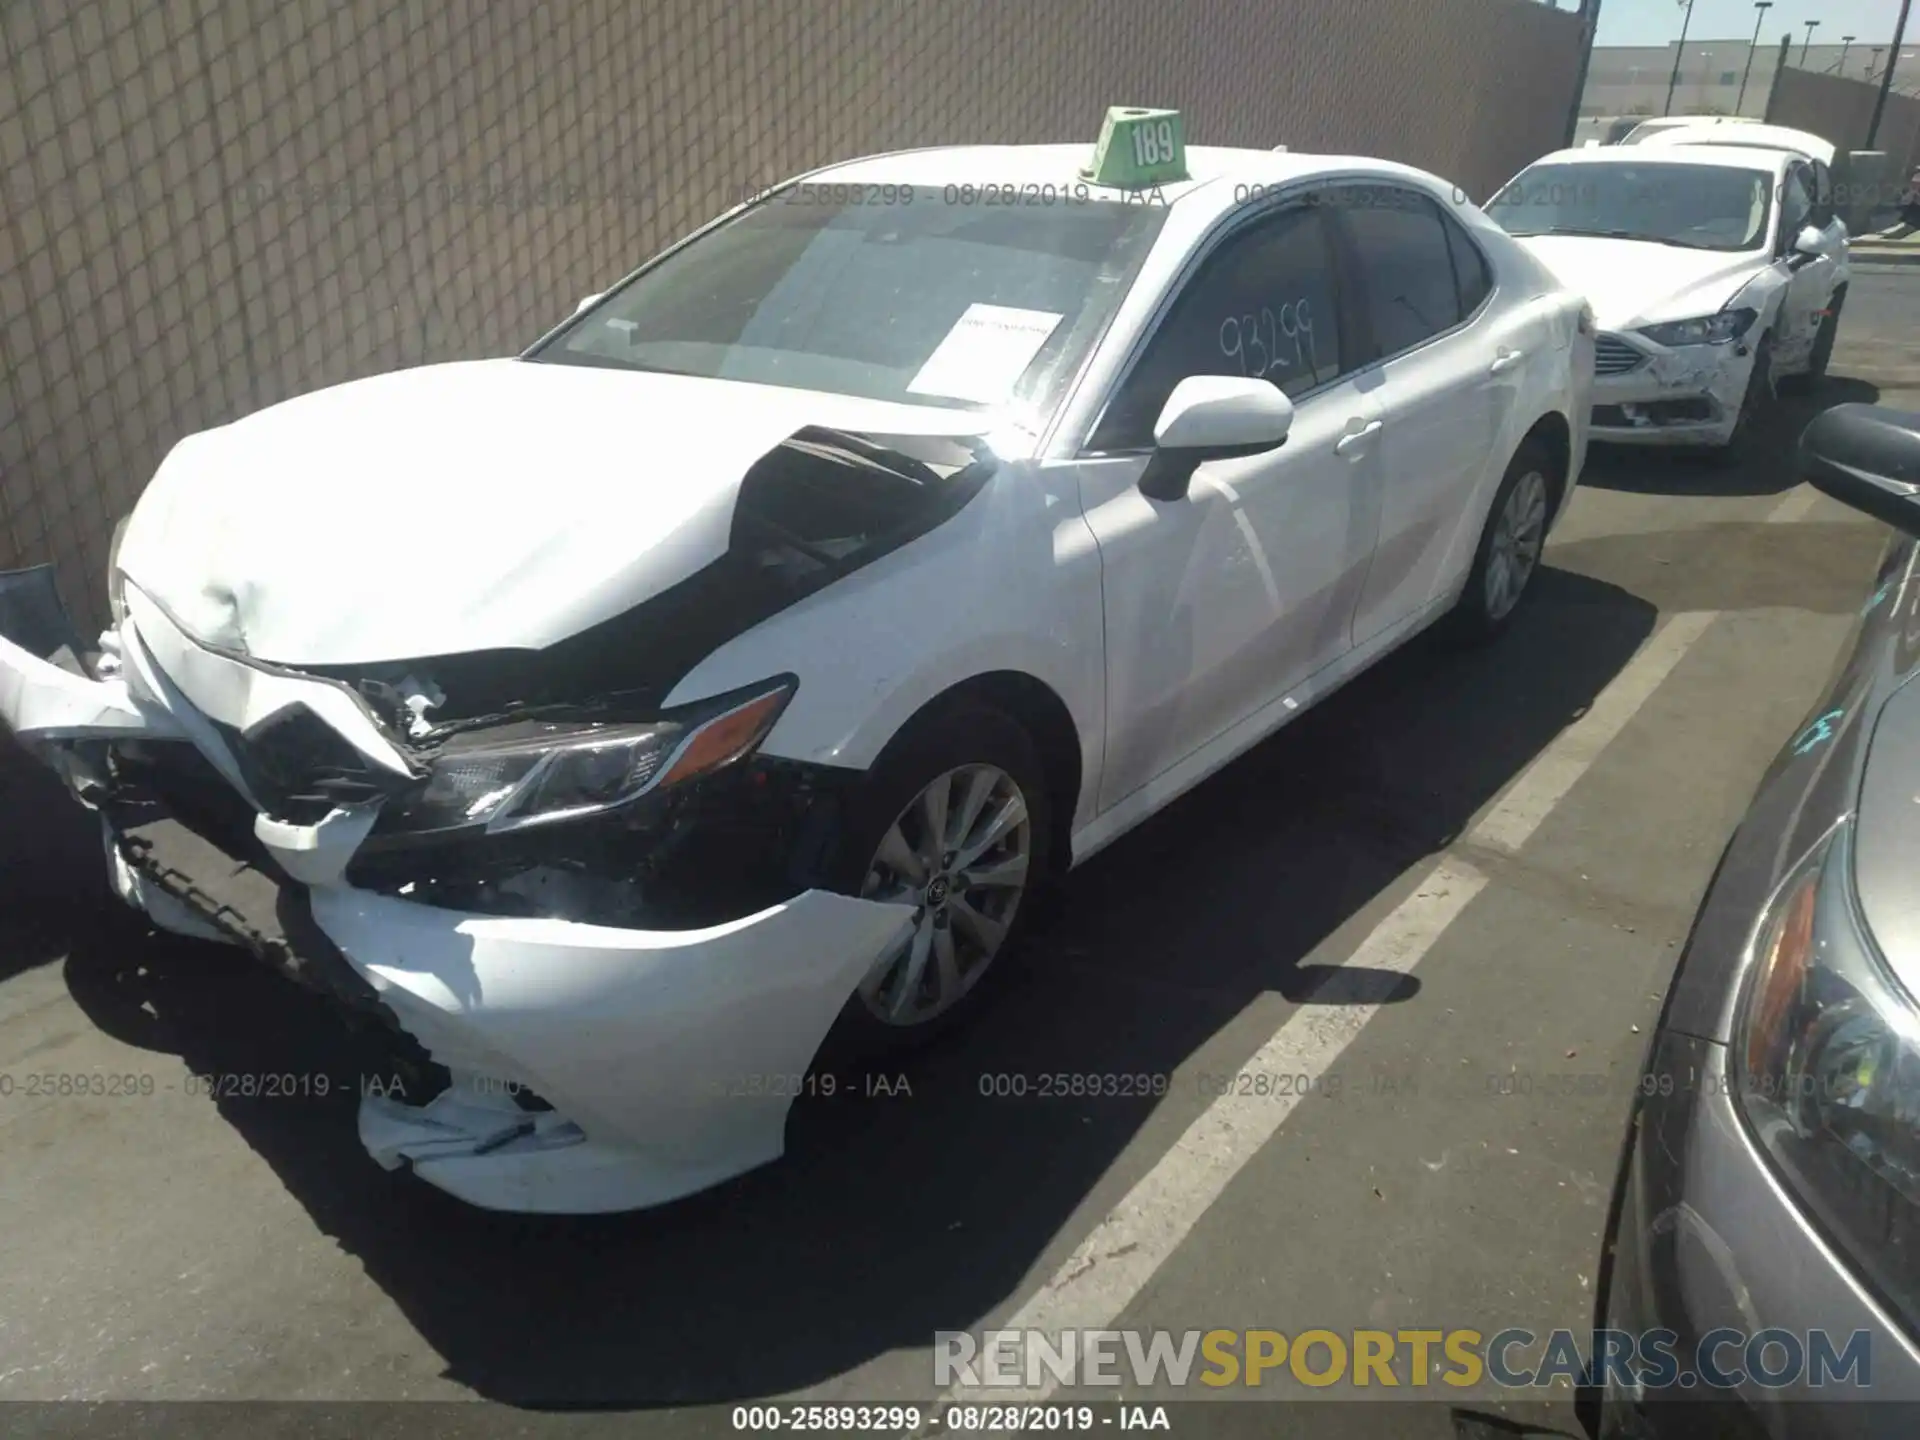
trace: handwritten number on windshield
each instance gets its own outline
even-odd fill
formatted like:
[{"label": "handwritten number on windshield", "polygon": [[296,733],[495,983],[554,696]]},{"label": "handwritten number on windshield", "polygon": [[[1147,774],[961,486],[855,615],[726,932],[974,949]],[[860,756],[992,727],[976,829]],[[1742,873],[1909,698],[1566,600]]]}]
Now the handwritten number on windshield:
[{"label": "handwritten number on windshield", "polygon": [[1309,302],[1304,298],[1282,305],[1277,313],[1263,306],[1257,314],[1227,317],[1220,325],[1219,344],[1223,356],[1238,363],[1242,376],[1264,378],[1276,369],[1287,370],[1303,365],[1310,371],[1317,369],[1312,314]]}]

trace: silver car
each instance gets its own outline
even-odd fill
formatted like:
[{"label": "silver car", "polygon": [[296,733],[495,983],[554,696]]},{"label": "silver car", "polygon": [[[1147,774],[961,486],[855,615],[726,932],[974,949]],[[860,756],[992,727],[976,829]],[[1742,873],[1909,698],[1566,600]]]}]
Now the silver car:
[{"label": "silver car", "polygon": [[[1679,1356],[1696,1356],[1717,1331],[1727,1335],[1726,1364],[1711,1373],[1686,1368],[1651,1389],[1634,1365],[1591,1376],[1589,1421],[1603,1435],[1920,1436],[1920,683],[1920,415],[1850,404],[1818,416],[1801,439],[1802,470],[1821,490],[1896,527],[1838,681],[1772,765],[1720,862],[1688,940],[1647,1055],[1613,1201],[1597,1296],[1597,1325],[1610,1332],[1669,1332]],[[1848,1383],[1813,1387],[1804,1376],[1769,1386],[1739,1371],[1740,1339],[1770,1330],[1819,1342],[1860,1362]]]}]

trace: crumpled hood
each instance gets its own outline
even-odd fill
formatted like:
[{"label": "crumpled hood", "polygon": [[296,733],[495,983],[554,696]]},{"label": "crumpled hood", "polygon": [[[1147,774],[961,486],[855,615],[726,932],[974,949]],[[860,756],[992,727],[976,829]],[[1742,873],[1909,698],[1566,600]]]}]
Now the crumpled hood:
[{"label": "crumpled hood", "polygon": [[544,647],[623,611],[698,571],[725,551],[739,482],[760,457],[807,424],[937,435],[976,433],[980,415],[733,382],[506,359],[423,366],[316,391],[179,442],[162,464],[132,514],[119,551],[119,570],[200,642],[290,667],[363,664],[489,649]]},{"label": "crumpled hood", "polygon": [[1570,287],[1583,293],[1593,308],[1599,329],[1619,332],[1649,324],[1717,313],[1760,269],[1754,252],[1726,252],[1686,249],[1649,242],[1578,236],[1541,235],[1522,238],[1517,241]]}]

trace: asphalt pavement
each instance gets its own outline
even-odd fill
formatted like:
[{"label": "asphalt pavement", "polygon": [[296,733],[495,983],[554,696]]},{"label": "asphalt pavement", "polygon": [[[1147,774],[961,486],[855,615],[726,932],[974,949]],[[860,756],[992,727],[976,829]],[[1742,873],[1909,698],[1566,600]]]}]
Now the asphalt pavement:
[{"label": "asphalt pavement", "polygon": [[[1920,409],[1920,270],[1860,270],[1827,386],[1784,402],[1777,453],[1743,472],[1642,453],[1596,453],[1526,609],[1500,644],[1468,654],[1420,641],[1075,872],[997,1007],[876,1093],[801,1102],[782,1163],[656,1213],[572,1221],[486,1215],[369,1163],[353,1133],[361,1055],[323,1007],[228,950],[153,935],[103,892],[95,835],[38,771],[0,759],[0,1121],[0,1400],[478,1401],[355,1411],[359,1430],[517,1434],[606,1422],[544,1411],[614,1406],[624,1435],[726,1434],[734,1404],[774,1398],[928,1404],[934,1332],[1011,1323],[1185,1329],[1583,1328],[1590,1323],[1602,1221],[1640,1054],[1698,897],[1761,772],[1822,692],[1866,595],[1885,532],[1796,484],[1789,456],[1799,425],[1825,404],[1866,399]],[[1523,1403],[1489,1390],[1408,1404],[1354,1397],[1290,1416],[1296,1434],[1578,1433],[1564,1388]],[[191,1433],[310,1433],[316,1410],[195,1410]],[[190,1077],[213,1073],[309,1076],[290,1097],[204,1097]],[[16,1410],[9,1420],[52,1431],[189,1412]],[[1146,1076],[1150,1098],[1077,1098],[1049,1077]],[[33,1073],[121,1077],[114,1094],[25,1094]],[[1207,1434],[1205,1416],[1184,1410],[1176,1431]]]}]

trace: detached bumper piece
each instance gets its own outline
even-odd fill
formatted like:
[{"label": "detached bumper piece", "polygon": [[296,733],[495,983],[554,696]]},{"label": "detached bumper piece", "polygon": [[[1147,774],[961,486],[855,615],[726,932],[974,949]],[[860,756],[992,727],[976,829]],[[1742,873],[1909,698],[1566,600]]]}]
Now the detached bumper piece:
[{"label": "detached bumper piece", "polygon": [[52,566],[42,565],[21,570],[0,572],[0,635],[33,655],[76,673],[83,673],[78,662],[84,645],[58,597]]},{"label": "detached bumper piece", "polygon": [[304,887],[284,883],[265,866],[229,853],[154,805],[115,800],[104,807],[123,856],[139,874],[235,942],[294,981],[391,1024],[375,990],[354,969],[314,921]]},{"label": "detached bumper piece", "polygon": [[450,1073],[404,1030],[379,995],[314,920],[308,890],[279,873],[265,853],[248,853],[201,819],[189,824],[157,800],[122,791],[101,804],[110,844],[143,885],[170,898],[195,919],[305,989],[335,1003],[348,1022],[363,1033],[376,1036],[395,1073],[406,1076],[409,1094],[438,1095],[452,1083]]}]

